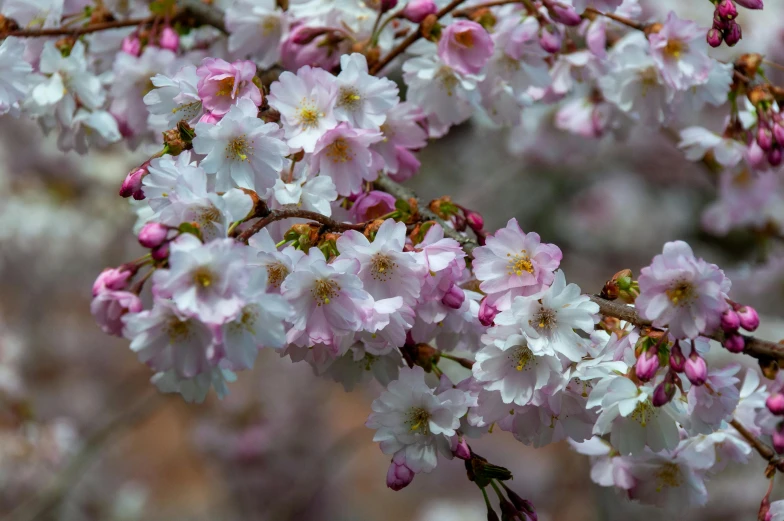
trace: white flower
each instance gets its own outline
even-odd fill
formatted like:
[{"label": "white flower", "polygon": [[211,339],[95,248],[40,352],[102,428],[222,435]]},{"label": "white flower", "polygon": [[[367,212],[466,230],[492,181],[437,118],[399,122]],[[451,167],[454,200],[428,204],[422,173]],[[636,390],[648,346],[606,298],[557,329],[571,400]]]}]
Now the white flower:
[{"label": "white flower", "polygon": [[283,128],[290,147],[296,149],[300,148],[309,153],[313,151],[319,138],[338,124],[333,111],[336,98],[338,92],[335,77],[323,70],[304,66],[298,70],[296,75],[287,71],[283,72],[277,81],[271,84],[268,99],[269,105],[280,112]]},{"label": "white flower", "polygon": [[686,508],[705,504],[708,497],[704,482],[704,472],[685,453],[661,454],[646,453],[643,458],[633,460],[629,470],[635,481],[634,485],[628,492],[629,497],[646,504],[652,504],[672,512],[683,512]]},{"label": "white flower", "polygon": [[570,445],[578,452],[591,457],[591,479],[600,486],[609,487],[613,486],[626,491],[634,486],[634,479],[630,472],[630,468],[633,460],[628,457],[617,455],[609,443],[599,437],[595,437],[583,442],[576,442],[569,440]]},{"label": "white flower", "polygon": [[178,181],[181,177],[191,179],[204,178],[205,191],[207,183],[207,174],[196,163],[191,161],[191,151],[187,150],[181,152],[178,156],[164,155],[151,161],[147,168],[148,174],[142,178],[143,191],[146,199],[152,208],[157,211],[170,204],[170,196],[175,189]]},{"label": "white flower", "polygon": [[64,0],[5,0],[2,4],[2,14],[7,17],[16,21],[22,27],[60,27],[64,6]]},{"label": "white flower", "polygon": [[511,328],[493,328],[483,339],[486,345],[475,355],[475,363],[473,367],[473,376],[486,389],[492,391],[500,391],[503,402],[522,406],[531,402],[534,392],[553,382],[557,382],[561,378],[562,366],[557,357],[550,353],[537,352],[530,349],[524,336],[519,334],[509,334]]},{"label": "white flower", "polygon": [[281,286],[288,275],[294,270],[294,266],[305,256],[304,252],[287,245],[282,251],[278,250],[267,229],[263,229],[252,237],[251,237],[248,244],[250,248],[256,252],[256,261],[250,261],[253,266],[257,265],[267,270],[267,290],[273,292],[280,292]]},{"label": "white flower", "polygon": [[595,314],[599,312],[599,306],[591,301],[589,297],[580,293],[580,288],[575,284],[566,284],[564,273],[560,270],[555,273],[555,278],[551,286],[542,293],[529,297],[517,297],[513,302],[510,310],[504,311],[494,318],[497,325],[519,326],[528,339],[529,346],[534,351],[549,354],[559,353],[575,363],[587,354],[586,347],[580,336],[576,333],[575,329],[587,332],[593,331],[595,320]]},{"label": "white flower", "polygon": [[378,78],[369,74],[366,57],[358,53],[341,56],[341,71],[337,77],[338,91],[335,106],[335,116],[340,121],[345,121],[355,127],[366,129],[377,130],[386,121],[386,115],[399,101],[397,84],[386,78]]},{"label": "white flower", "polygon": [[330,177],[326,176],[309,177],[307,173],[308,167],[304,162],[298,162],[294,168],[294,179],[287,183],[280,179],[276,180],[273,190],[274,200],[281,205],[293,204],[305,210],[313,211],[330,217],[332,212],[331,202],[337,200],[338,195],[335,186]]},{"label": "white flower", "polygon": [[366,349],[362,342],[357,342],[352,345],[346,353],[330,364],[325,373],[330,376],[336,381],[341,383],[347,392],[352,391],[359,383],[368,381],[373,378],[386,387],[392,381],[398,378],[402,358],[398,350],[391,350],[383,355],[374,354]]},{"label": "white flower", "polygon": [[378,429],[373,440],[380,443],[381,450],[386,454],[395,454],[401,451],[405,456],[405,464],[415,473],[432,471],[437,466],[437,450],[451,458],[448,438],[454,436],[460,425],[460,418],[467,412],[468,400],[466,393],[457,389],[449,389],[438,394],[426,384],[424,370],[418,366],[401,369],[399,379],[390,383],[386,390],[372,404],[373,411],[366,424],[369,428]]},{"label": "white flower", "polygon": [[216,191],[224,191],[235,185],[262,193],[274,185],[284,164],[284,157],[289,154],[289,149],[281,139],[279,126],[274,123],[266,123],[257,117],[258,109],[250,99],[240,99],[217,124],[213,125],[203,122],[196,125],[196,136],[193,141],[194,150],[200,154],[207,154],[199,165],[209,173],[216,173]]},{"label": "white flower", "polygon": [[228,51],[239,56],[252,55],[256,63],[262,68],[270,68],[280,60],[280,42],[283,34],[287,27],[287,19],[275,0],[238,0],[226,9],[225,16],[226,27],[229,34]]},{"label": "white flower", "polygon": [[175,371],[157,372],[150,381],[163,393],[180,393],[185,401],[199,403],[203,402],[210,388],[214,388],[217,395],[221,399],[228,394],[227,382],[232,382],[236,380],[236,375],[231,371],[223,368],[213,367],[193,377],[187,378],[180,377]]},{"label": "white flower", "polygon": [[680,141],[677,147],[684,149],[687,160],[698,161],[702,160],[708,151],[712,151],[714,159],[720,164],[726,167],[733,167],[742,161],[747,147],[742,143],[736,140],[722,137],[709,131],[705,128],[694,126],[681,130],[680,135]]},{"label": "white flower", "polygon": [[568,392],[558,392],[554,394],[545,394],[540,406],[529,405],[515,411],[512,431],[516,439],[526,444],[531,445],[537,448],[566,439],[578,442],[590,439],[595,417],[585,409],[585,400]]},{"label": "white flower", "polygon": [[23,57],[25,46],[21,39],[14,37],[6,37],[0,45],[0,115],[6,114],[12,111],[17,112],[19,102],[26,98],[32,86],[33,79],[32,72],[32,67]]},{"label": "white flower", "polygon": [[413,305],[419,297],[424,270],[416,261],[415,254],[402,251],[406,238],[406,225],[387,218],[379,228],[372,243],[360,232],[349,230],[337,239],[337,245],[342,257],[353,258],[359,262],[360,268],[358,275],[366,291],[377,300],[400,296],[405,304]]},{"label": "white flower", "polygon": [[58,146],[62,151],[75,150],[81,154],[85,154],[90,146],[105,147],[109,144],[117,142],[122,138],[116,119],[107,111],[98,110],[90,112],[84,109],[78,109],[69,128],[64,128],[58,139]]},{"label": "white flower", "polygon": [[336,127],[328,131],[319,139],[314,148],[310,167],[320,175],[329,176],[335,185],[339,194],[346,196],[357,193],[361,191],[363,181],[372,181],[376,179],[382,166],[381,158],[370,149],[371,145],[382,140],[382,134],[377,131],[353,128],[345,123],[341,123]]},{"label": "white flower", "polygon": [[232,239],[219,239],[203,245],[194,235],[183,234],[170,244],[169,269],[158,269],[153,276],[154,291],[156,295],[170,297],[179,310],[188,315],[197,317],[205,323],[221,324],[236,317],[245,303],[241,295],[247,280],[247,273],[245,269],[244,246]]},{"label": "white flower", "polygon": [[734,411],[739,402],[740,395],[736,384],[740,381],[734,376],[740,369],[740,365],[732,364],[719,370],[711,370],[708,374],[706,385],[697,386],[693,384],[687,393],[688,405],[688,417],[687,428],[691,433],[709,434],[721,427],[722,422],[731,420]]},{"label": "white flower", "polygon": [[154,115],[164,116],[170,127],[174,127],[179,121],[184,120],[193,125],[200,118],[203,113],[202,103],[197,91],[198,78],[195,65],[188,65],[180,69],[172,78],[162,74],[158,74],[152,77],[151,81],[155,88],[146,94],[143,99],[150,113]]},{"label": "white flower", "polygon": [[692,21],[680,19],[672,10],[658,32],[652,32],[648,37],[650,43],[651,55],[666,82],[675,89],[685,90],[695,85],[706,83],[714,62],[707,54],[708,45],[705,36],[705,30]]}]

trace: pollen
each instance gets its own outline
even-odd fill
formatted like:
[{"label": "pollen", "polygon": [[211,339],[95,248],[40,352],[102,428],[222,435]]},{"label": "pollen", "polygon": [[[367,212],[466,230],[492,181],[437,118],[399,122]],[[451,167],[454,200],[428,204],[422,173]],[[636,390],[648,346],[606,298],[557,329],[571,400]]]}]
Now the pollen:
[{"label": "pollen", "polygon": [[221,96],[233,96],[235,87],[235,82],[234,77],[229,77],[218,81],[218,90],[216,91],[216,95]]},{"label": "pollen", "polygon": [[425,435],[430,435],[429,425],[430,413],[422,407],[416,407],[409,410],[407,425],[409,425],[411,431],[415,431]]},{"label": "pollen", "polygon": [[638,402],[630,417],[639,423],[642,427],[646,427],[647,423],[651,420],[657,417],[659,413],[658,409],[653,406],[649,399],[644,401]]},{"label": "pollen", "polygon": [[300,126],[307,130],[308,129],[316,128],[318,126],[320,119],[326,115],[317,108],[314,101],[308,98],[303,98],[298,109],[298,121]]},{"label": "pollen", "polygon": [[237,322],[237,326],[247,331],[252,334],[255,334],[255,325],[259,316],[259,311],[258,306],[250,305],[242,308],[242,313]]},{"label": "pollen", "polygon": [[165,333],[168,335],[170,342],[181,342],[187,339],[190,334],[190,321],[188,320],[183,321],[176,317],[172,317],[165,326]]},{"label": "pollen", "polygon": [[221,216],[220,212],[215,206],[211,205],[204,209],[199,213],[197,220],[201,226],[206,226],[219,221]]},{"label": "pollen", "polygon": [[683,475],[678,465],[669,461],[663,465],[656,473],[656,482],[657,484],[656,491],[660,492],[665,488],[675,488],[683,484]]},{"label": "pollen", "polygon": [[341,288],[335,281],[324,279],[318,279],[316,282],[311,292],[318,306],[330,304],[331,300],[338,296]]},{"label": "pollen", "polygon": [[666,291],[667,296],[673,305],[678,306],[682,306],[688,304],[694,297],[694,288],[689,282],[682,281]]},{"label": "pollen", "polygon": [[455,34],[454,38],[457,43],[465,47],[470,48],[474,47],[474,39],[473,35],[471,31],[460,31]]},{"label": "pollen", "polygon": [[371,268],[372,278],[378,281],[385,282],[391,278],[397,265],[388,255],[380,254],[375,254],[371,260]]},{"label": "pollen", "polygon": [[679,59],[684,52],[688,50],[688,46],[683,42],[679,40],[671,39],[667,43],[664,49],[665,55],[671,58]]},{"label": "pollen", "polygon": [[260,24],[263,36],[268,36],[278,29],[280,25],[279,19],[270,15],[269,17],[265,17],[261,24]]},{"label": "pollen", "polygon": [[513,366],[517,371],[521,371],[525,370],[528,371],[533,367],[529,363],[534,360],[534,356],[531,350],[526,346],[517,346],[511,353],[509,356]]},{"label": "pollen", "polygon": [[210,287],[214,283],[216,278],[213,272],[209,268],[202,266],[197,269],[193,274],[193,280],[196,285],[206,289]]},{"label": "pollen", "polygon": [[440,82],[442,87],[447,93],[447,95],[451,97],[453,95],[455,87],[457,87],[459,83],[459,80],[452,70],[452,69],[446,66],[442,66],[436,74],[435,79]]},{"label": "pollen", "polygon": [[326,156],[331,159],[335,163],[345,163],[353,160],[355,154],[352,153],[351,145],[343,138],[338,138],[327,147]]},{"label": "pollen", "polygon": [[557,314],[553,309],[549,308],[541,307],[534,315],[529,324],[540,332],[554,329],[557,324]]},{"label": "pollen", "polygon": [[226,147],[226,159],[236,159],[242,161],[249,161],[248,157],[252,152],[252,141],[249,143],[245,134],[236,137],[230,141]]},{"label": "pollen", "polygon": [[356,110],[360,106],[361,97],[358,90],[356,88],[343,86],[340,89],[336,106],[352,111]]},{"label": "pollen", "polygon": [[520,276],[525,272],[533,274],[534,272],[534,268],[531,260],[526,251],[524,250],[519,254],[515,255],[507,254],[509,258],[507,265],[507,274]]},{"label": "pollen", "polygon": [[289,271],[287,267],[281,263],[267,265],[268,283],[269,285],[275,288],[279,288],[289,273]]}]

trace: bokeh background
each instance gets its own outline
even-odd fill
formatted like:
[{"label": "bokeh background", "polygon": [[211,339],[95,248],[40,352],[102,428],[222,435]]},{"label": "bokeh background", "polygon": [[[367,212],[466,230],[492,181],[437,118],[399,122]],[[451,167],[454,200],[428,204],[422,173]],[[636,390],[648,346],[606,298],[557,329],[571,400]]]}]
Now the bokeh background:
[{"label": "bokeh background", "polygon": [[[418,475],[413,485],[396,494],[384,486],[388,460],[371,441],[373,432],[363,426],[378,387],[372,384],[348,395],[339,384],[315,377],[308,366],[264,352],[252,372],[243,373],[227,398],[196,405],[156,393],[148,381],[151,374],[129,350],[126,341],[107,337],[96,327],[89,312],[91,282],[104,267],[116,266],[143,253],[131,233],[135,212],[116,192],[127,170],[146,159],[144,149],[132,152],[121,146],[83,156],[62,154],[32,121],[0,119],[0,518],[16,520],[209,521],[481,521],[486,516],[479,491],[466,480],[461,461],[444,462],[430,475]],[[716,177],[699,164],[687,163],[669,136],[638,128],[626,139],[587,140],[562,133],[552,125],[552,108],[531,108],[522,129],[504,132],[475,121],[459,127],[421,152],[422,172],[409,183],[426,201],[445,194],[484,215],[488,230],[497,229],[511,217],[564,250],[563,270],[587,292],[597,292],[616,270],[646,266],[667,240],[687,239],[701,256],[726,268],[734,279],[733,297],[756,306],[766,315],[760,335],[775,340],[784,337],[782,298],[784,291],[784,254],[777,238],[743,229],[718,238],[701,231],[700,214],[716,196]],[[536,504],[542,521],[575,521],[643,519],[752,520],[766,487],[761,460],[728,470],[709,483],[710,503],[703,509],[671,515],[629,503],[614,492],[591,484],[588,460],[561,443],[536,451],[517,442],[507,433],[497,431],[472,444],[475,451],[514,471],[513,489]],[[773,60],[784,62],[784,33],[779,2],[771,0],[763,13],[742,12],[744,39],[739,49],[763,50]],[[656,1],[659,14],[672,6],[683,17],[709,18],[708,1],[686,6]],[[719,131],[722,117],[703,124]],[[718,351],[714,363],[725,363]],[[784,498],[783,487],[773,497]]]}]

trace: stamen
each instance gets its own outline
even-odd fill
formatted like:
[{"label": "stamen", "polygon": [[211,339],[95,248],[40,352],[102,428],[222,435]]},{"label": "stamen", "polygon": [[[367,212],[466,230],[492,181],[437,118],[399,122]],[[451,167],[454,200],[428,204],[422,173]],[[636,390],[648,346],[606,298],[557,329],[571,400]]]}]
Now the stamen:
[{"label": "stamen", "polygon": [[332,299],[338,296],[341,288],[335,281],[324,279],[319,279],[315,284],[311,292],[318,306],[329,304]]}]

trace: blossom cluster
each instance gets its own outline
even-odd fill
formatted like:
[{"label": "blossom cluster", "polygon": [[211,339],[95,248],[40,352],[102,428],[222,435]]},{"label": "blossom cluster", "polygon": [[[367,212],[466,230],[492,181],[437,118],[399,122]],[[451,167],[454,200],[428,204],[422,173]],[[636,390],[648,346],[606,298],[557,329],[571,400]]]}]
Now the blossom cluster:
[{"label": "blossom cluster", "polygon": [[[720,199],[706,213],[706,224],[717,234],[743,224],[761,228],[774,221],[775,169],[783,161],[784,127],[778,104],[780,92],[756,81],[761,58],[747,55],[734,65],[711,58],[708,48],[741,39],[733,1],[714,2],[714,27],[708,30],[671,12],[663,23],[642,24],[642,4],[634,0],[551,0],[499,3],[468,2],[462,11],[428,0],[371,3],[291,0],[285,9],[272,0],[236,0],[225,11],[226,38],[208,27],[187,27],[171,11],[153,22],[66,38],[30,38],[16,27],[59,28],[70,16],[56,0],[31,4],[10,0],[1,7],[7,34],[0,47],[0,112],[35,117],[46,130],[57,130],[61,149],[83,151],[125,139],[133,147],[163,136],[158,152],[128,174],[119,190],[137,212],[137,238],[146,255],[100,274],[93,287],[92,313],[105,333],[126,337],[161,391],[181,394],[187,401],[204,401],[211,388],[222,398],[239,371],[252,368],[260,349],[269,348],[342,384],[346,391],[372,379],[384,386],[367,421],[383,453],[391,458],[386,484],[397,491],[438,465],[439,457],[464,459],[479,488],[494,484],[506,519],[536,518],[531,505],[507,489],[504,497],[493,480],[505,481],[508,473],[475,454],[467,441],[501,428],[535,448],[564,440],[592,458],[592,480],[622,490],[629,498],[675,510],[707,501],[705,482],[730,461],[748,462],[753,448],[736,424],[755,436],[771,436],[775,450],[784,451],[784,398],[780,378],[766,387],[751,369],[740,386],[739,365],[710,369],[705,359],[714,338],[732,353],[742,353],[760,320],[753,308],[729,300],[730,281],[719,267],[697,257],[685,241],[669,242],[636,279],[622,271],[607,284],[605,298],[633,303],[640,320],[614,316],[564,276],[561,249],[513,220],[493,234],[485,230],[481,215],[444,197],[421,209],[417,200],[380,190],[385,181],[404,182],[421,168],[416,152],[470,118],[514,128],[513,135],[537,134],[529,115],[540,107],[551,107],[557,129],[588,139],[626,135],[630,126],[676,130],[686,157],[721,169]],[[130,4],[126,13],[87,8],[84,15],[105,21],[159,13],[168,3]],[[722,135],[685,123],[710,108],[730,110]],[[444,359],[471,370],[452,382],[439,365]],[[383,75],[400,67],[404,88]],[[762,1],[743,0],[744,8],[762,8]]]}]

